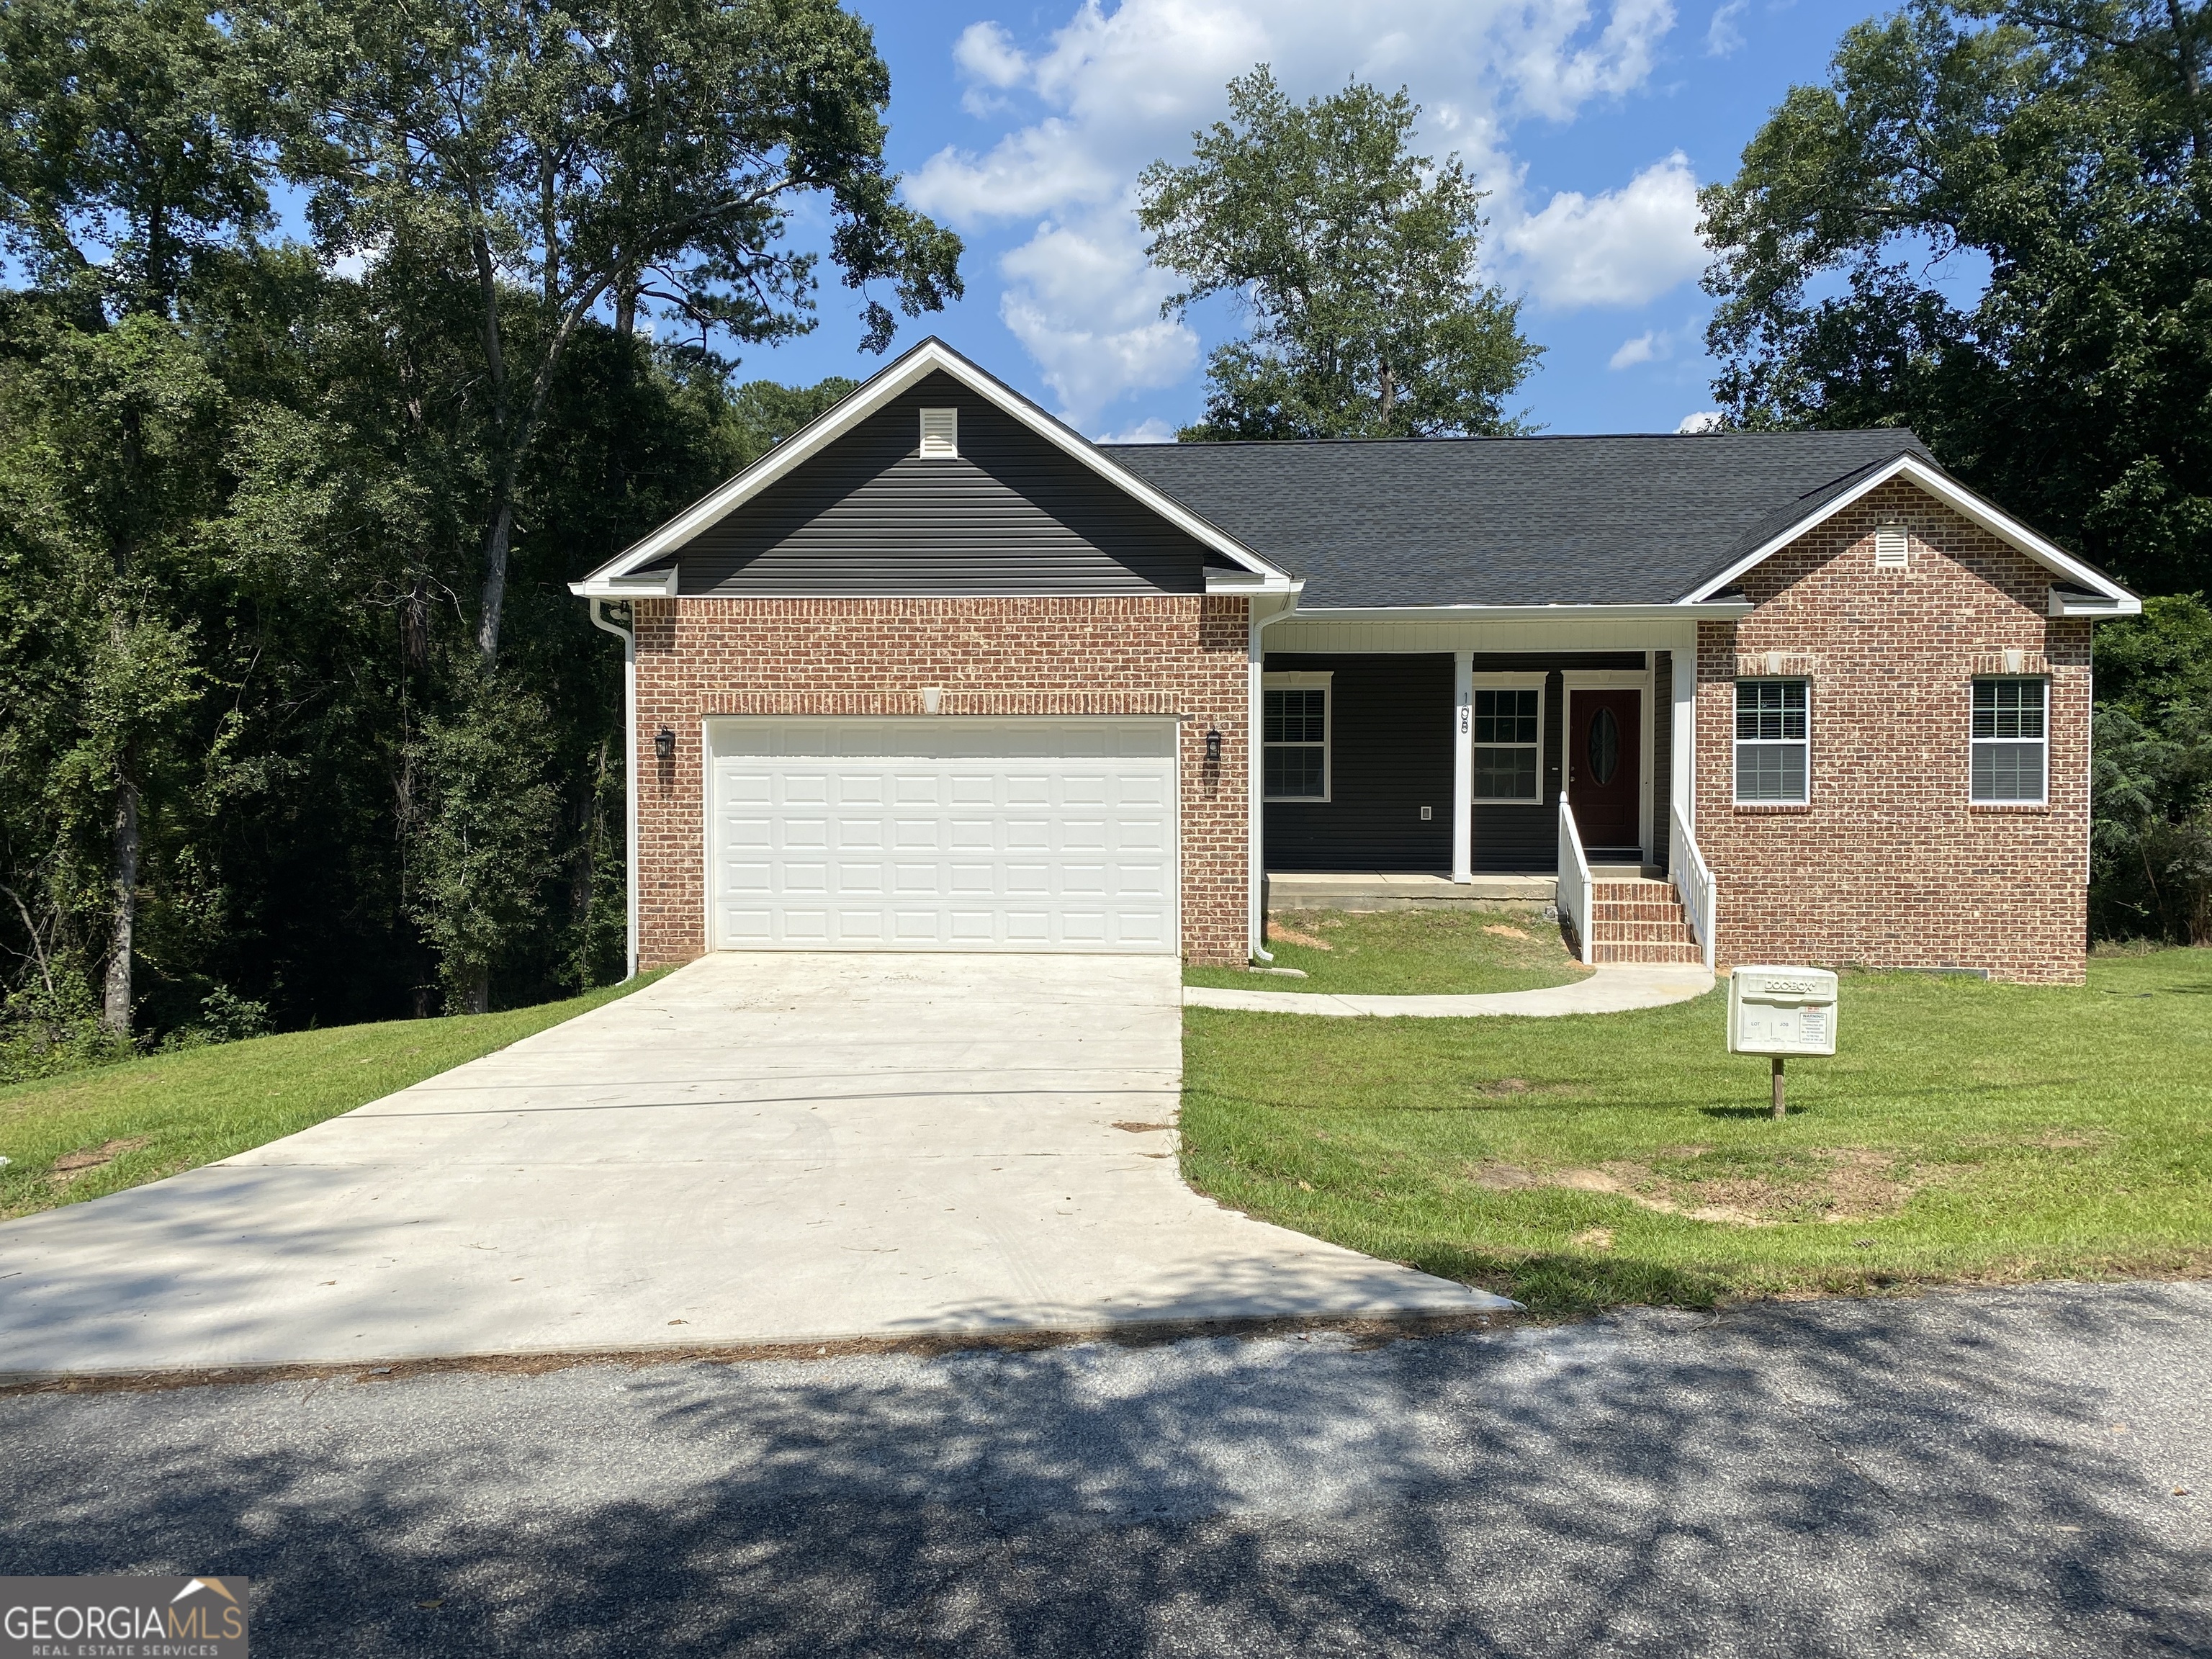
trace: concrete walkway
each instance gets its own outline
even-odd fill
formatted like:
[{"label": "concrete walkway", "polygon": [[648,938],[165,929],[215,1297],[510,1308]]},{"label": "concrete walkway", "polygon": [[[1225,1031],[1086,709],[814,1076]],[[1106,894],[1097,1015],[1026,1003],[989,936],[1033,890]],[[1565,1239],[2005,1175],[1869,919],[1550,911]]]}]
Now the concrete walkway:
[{"label": "concrete walkway", "polygon": [[1714,988],[1715,976],[1703,969],[1620,964],[1597,966],[1589,975],[1566,985],[1520,992],[1458,995],[1371,995],[1229,989],[1199,987],[1183,988],[1184,1006],[1248,1012],[1346,1017],[1454,1018],[1489,1015],[1536,1017],[1616,1012],[1676,1003],[1702,995]]},{"label": "concrete walkway", "polygon": [[301,1133],[167,1181],[0,1226],[0,1373],[154,1370],[1098,1328],[1165,1322],[1480,1310],[1501,1299],[1241,1217],[1189,1192],[1175,1160],[1181,1058],[1178,965],[1172,958],[768,954],[710,957],[635,994]]}]

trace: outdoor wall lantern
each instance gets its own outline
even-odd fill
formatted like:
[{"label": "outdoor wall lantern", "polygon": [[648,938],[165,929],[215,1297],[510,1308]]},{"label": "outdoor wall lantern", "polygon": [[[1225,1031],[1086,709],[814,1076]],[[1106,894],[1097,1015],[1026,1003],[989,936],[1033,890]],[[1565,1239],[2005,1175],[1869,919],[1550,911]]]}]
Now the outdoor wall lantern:
[{"label": "outdoor wall lantern", "polygon": [[1221,759],[1222,745],[1222,734],[1217,727],[1208,730],[1206,740],[1206,758],[1210,763],[1217,763]]},{"label": "outdoor wall lantern", "polygon": [[659,760],[664,763],[672,762],[674,757],[676,746],[676,738],[672,730],[664,727],[657,734],[653,741],[654,751]]}]

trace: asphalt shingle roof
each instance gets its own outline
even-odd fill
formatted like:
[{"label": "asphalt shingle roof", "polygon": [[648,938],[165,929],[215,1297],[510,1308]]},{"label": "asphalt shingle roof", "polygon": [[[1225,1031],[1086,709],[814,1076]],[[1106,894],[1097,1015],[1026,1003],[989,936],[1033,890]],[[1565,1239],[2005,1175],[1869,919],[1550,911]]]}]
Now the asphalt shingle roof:
[{"label": "asphalt shingle roof", "polygon": [[1933,459],[1909,430],[1888,429],[1796,433],[1103,446],[1115,459],[1271,561],[1306,579],[1304,607],[1674,602],[1899,454]]}]

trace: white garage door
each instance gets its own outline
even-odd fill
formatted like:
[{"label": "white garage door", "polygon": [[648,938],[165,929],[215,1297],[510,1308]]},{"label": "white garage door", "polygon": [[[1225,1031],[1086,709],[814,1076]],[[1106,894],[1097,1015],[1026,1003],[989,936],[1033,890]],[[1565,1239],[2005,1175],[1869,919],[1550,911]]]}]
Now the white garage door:
[{"label": "white garage door", "polygon": [[714,942],[721,949],[835,949],[1175,952],[1177,949],[1175,721],[1166,719],[988,719],[726,718],[708,722],[713,763],[709,848]]}]

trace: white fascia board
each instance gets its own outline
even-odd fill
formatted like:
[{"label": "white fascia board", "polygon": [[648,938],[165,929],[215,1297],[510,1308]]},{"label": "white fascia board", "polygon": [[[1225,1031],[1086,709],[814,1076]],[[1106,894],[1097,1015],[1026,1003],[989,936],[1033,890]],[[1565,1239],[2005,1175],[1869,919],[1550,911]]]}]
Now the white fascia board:
[{"label": "white fascia board", "polygon": [[2039,563],[2094,592],[2122,603],[2135,601],[2133,594],[1920,459],[1908,454],[1899,456],[1684,597],[1682,606],[1699,604],[1790,544],[1889,481],[1900,477]]},{"label": "white fascia board", "polygon": [[2104,594],[2083,592],[2054,584],[2048,592],[2046,611],[2053,618],[2095,618],[2140,615],[2143,610],[2141,600],[2130,594],[2117,599]]},{"label": "white fascia board", "polygon": [[678,571],[672,569],[645,574],[611,575],[604,571],[592,574],[580,581],[568,584],[572,595],[591,599],[623,599],[648,597],[674,597],[677,592]]},{"label": "white fascia board", "polygon": [[1209,569],[1205,572],[1205,591],[1210,594],[1249,594],[1291,592],[1303,585],[1277,572],[1258,572],[1243,569],[1234,571]]},{"label": "white fascia board", "polygon": [[1753,608],[1747,600],[1729,599],[1695,603],[1607,605],[1477,605],[1382,607],[1302,607],[1297,613],[1304,621],[1394,622],[1510,621],[1526,623],[1556,622],[1564,624],[1595,621],[1680,621],[1686,617],[1724,620],[1747,616]]},{"label": "white fascia board", "polygon": [[696,502],[586,578],[586,583],[623,576],[679,545],[793,470],[928,374],[944,372],[1208,547],[1255,574],[1280,577],[1286,574],[1224,532],[1106,456],[1087,440],[933,337],[924,341],[732,479]]}]

